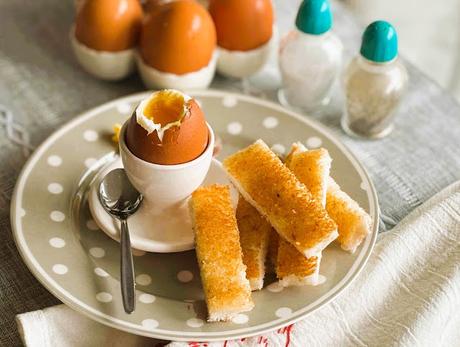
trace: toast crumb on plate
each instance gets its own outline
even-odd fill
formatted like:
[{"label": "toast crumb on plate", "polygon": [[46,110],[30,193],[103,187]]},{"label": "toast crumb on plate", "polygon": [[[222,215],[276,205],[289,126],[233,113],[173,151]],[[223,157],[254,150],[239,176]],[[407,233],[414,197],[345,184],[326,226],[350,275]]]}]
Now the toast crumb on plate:
[{"label": "toast crumb on plate", "polygon": [[356,249],[371,231],[372,219],[350,196],[341,190],[340,186],[330,177],[328,185],[326,204],[326,208],[330,216],[338,225],[339,236],[337,240],[341,246],[341,248],[352,253],[356,250]]},{"label": "toast crumb on plate", "polygon": [[243,263],[237,224],[228,186],[218,185],[198,188],[192,195],[190,201],[191,214],[195,233],[196,251],[208,312],[208,322],[231,320],[238,313],[251,310],[254,306],[251,296],[251,289],[245,273],[246,267]]},{"label": "toast crumb on plate", "polygon": [[[309,190],[312,194],[314,198],[324,206],[326,201],[326,193],[331,164],[331,159],[327,150],[322,148],[318,149],[308,150],[300,143],[294,143],[292,148],[286,159],[286,165],[295,175]],[[321,253],[313,257],[307,258],[294,247],[283,240],[280,240],[279,244],[276,270],[277,276],[280,280],[280,284],[284,286],[299,285],[317,285],[321,258]]]},{"label": "toast crumb on plate", "polygon": [[246,276],[249,281],[252,290],[260,290],[263,286],[265,271],[265,260],[267,253],[270,233],[272,228],[270,224],[259,213],[254,207],[247,202],[244,198],[240,196],[236,211],[236,215],[240,238],[240,242],[243,254],[243,261],[246,266]]},{"label": "toast crumb on plate", "polygon": [[253,205],[270,223],[281,236],[296,247],[307,258],[318,254],[338,236],[337,226],[320,203],[311,194],[303,184],[299,182],[295,176],[268,147],[261,139],[253,144],[225,159],[223,164],[232,181],[245,199]]}]

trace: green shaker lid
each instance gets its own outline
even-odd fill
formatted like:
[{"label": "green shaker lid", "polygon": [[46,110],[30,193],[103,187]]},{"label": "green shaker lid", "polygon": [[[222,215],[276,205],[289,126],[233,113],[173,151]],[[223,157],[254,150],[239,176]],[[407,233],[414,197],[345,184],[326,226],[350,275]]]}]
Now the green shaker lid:
[{"label": "green shaker lid", "polygon": [[303,0],[300,6],[297,16],[296,21],[296,25],[299,30],[305,33],[316,35],[319,35],[329,31],[332,25],[332,14],[330,9],[330,5],[328,0]]},{"label": "green shaker lid", "polygon": [[360,52],[363,57],[374,62],[387,62],[392,60],[398,55],[398,42],[396,30],[394,28],[391,24],[385,21],[375,21],[368,26],[364,32],[362,38],[362,42]]}]

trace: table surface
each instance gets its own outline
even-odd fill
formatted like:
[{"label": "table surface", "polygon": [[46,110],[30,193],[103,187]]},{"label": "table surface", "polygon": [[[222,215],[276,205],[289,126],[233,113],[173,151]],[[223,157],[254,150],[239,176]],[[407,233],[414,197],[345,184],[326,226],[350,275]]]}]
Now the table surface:
[{"label": "table surface", "polygon": [[[112,83],[96,80],[81,70],[73,57],[68,38],[68,33],[74,14],[72,1],[47,0],[37,1],[28,0],[18,1],[0,0],[0,147],[0,231],[3,241],[0,246],[0,345],[14,346],[20,343],[14,319],[15,314],[43,308],[60,302],[37,282],[21,260],[12,238],[9,217],[9,206],[15,182],[29,154],[57,128],[82,112],[114,98],[145,90],[139,78],[134,76],[120,83]],[[413,66],[407,63],[410,79],[408,92],[396,118],[396,130],[388,137],[379,141],[352,140],[340,130],[341,100],[340,93],[325,115],[317,119],[329,127],[359,158],[370,173],[378,192],[382,214],[381,231],[389,229],[415,208],[444,187],[460,178],[460,107],[452,97]],[[238,81],[231,81],[218,77],[214,81],[212,87],[251,94],[275,100],[280,77],[273,60],[270,65],[250,81],[249,87]],[[345,43],[345,63],[357,52],[362,28],[340,3],[333,2],[335,31]],[[278,27],[281,35],[291,28],[299,0],[275,0]]]}]

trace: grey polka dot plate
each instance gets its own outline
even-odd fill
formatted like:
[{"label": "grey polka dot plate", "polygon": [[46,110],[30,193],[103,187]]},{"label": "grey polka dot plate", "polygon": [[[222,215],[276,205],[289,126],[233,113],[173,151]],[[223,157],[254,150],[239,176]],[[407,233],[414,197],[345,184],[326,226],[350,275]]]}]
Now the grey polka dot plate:
[{"label": "grey polka dot plate", "polygon": [[[141,93],[110,102],[81,115],[54,133],[36,151],[25,166],[17,183],[12,203],[11,217],[14,235],[21,255],[32,272],[55,296],[74,309],[104,324],[136,334],[169,340],[206,341],[237,338],[259,334],[297,321],[333,299],[357,276],[369,257],[377,236],[377,222],[374,223],[372,233],[354,254],[346,253],[333,243],[324,253],[320,273],[327,278],[323,284],[316,286],[281,288],[271,274],[266,277],[266,288],[252,294],[256,306],[251,312],[239,315],[230,323],[205,323],[206,310],[194,251],[164,254],[147,253],[134,250],[136,271],[137,309],[132,315],[125,314],[122,305],[119,282],[119,245],[100,230],[91,218],[86,199],[89,186],[98,169],[116,157],[115,147],[110,140],[113,124],[123,122],[146,93]],[[282,153],[295,141],[303,141],[309,148],[322,146],[328,149],[333,159],[332,175],[344,189],[370,213],[374,221],[378,221],[378,207],[376,194],[368,175],[353,155],[320,125],[272,103],[250,97],[215,91],[191,92],[201,104],[209,122],[223,143],[220,159],[261,137],[277,152]]]}]

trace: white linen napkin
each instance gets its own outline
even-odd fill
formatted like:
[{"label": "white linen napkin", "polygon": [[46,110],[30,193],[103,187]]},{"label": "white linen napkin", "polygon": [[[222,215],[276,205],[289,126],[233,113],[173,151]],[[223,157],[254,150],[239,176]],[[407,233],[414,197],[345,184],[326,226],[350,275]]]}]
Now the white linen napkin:
[{"label": "white linen napkin", "polygon": [[[325,306],[294,325],[261,336],[234,341],[207,343],[187,343],[171,342],[170,347],[187,346],[227,347],[240,346],[386,346],[392,345],[453,346],[460,345],[460,181],[439,193],[409,215],[391,231],[381,235],[369,262],[355,281],[333,302]],[[18,328],[26,347],[45,346],[134,346],[155,345],[155,341],[125,333],[102,325],[82,316],[63,305],[43,310],[17,315]]]}]

